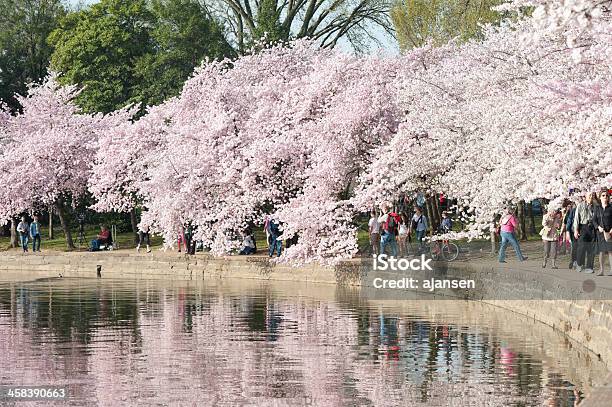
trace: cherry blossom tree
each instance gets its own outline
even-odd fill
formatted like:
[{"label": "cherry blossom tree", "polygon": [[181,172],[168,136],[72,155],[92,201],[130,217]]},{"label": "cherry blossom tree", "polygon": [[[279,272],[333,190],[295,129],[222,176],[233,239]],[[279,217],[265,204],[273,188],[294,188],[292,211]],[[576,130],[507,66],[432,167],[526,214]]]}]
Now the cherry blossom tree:
[{"label": "cherry blossom tree", "polygon": [[65,233],[68,248],[74,248],[71,236],[66,208],[85,194],[87,183],[91,176],[92,161],[97,147],[97,135],[106,130],[126,120],[126,112],[122,111],[106,116],[80,114],[76,105],[71,102],[79,92],[75,86],[62,87],[57,83],[55,74],[51,74],[42,84],[30,86],[27,96],[17,96],[23,111],[13,116],[4,114],[4,122],[0,127],[0,138],[3,144],[0,153],[0,219],[5,220],[25,211],[33,211],[44,206],[53,206],[56,210]]},{"label": "cherry blossom tree", "polygon": [[356,252],[354,214],[348,200],[359,173],[372,159],[369,154],[373,147],[388,140],[397,128],[396,80],[400,59],[360,58],[337,51],[321,49],[308,42],[296,42],[290,47],[276,47],[232,61],[215,62],[203,65],[186,84],[181,96],[153,109],[138,122],[117,127],[102,139],[96,162],[96,171],[107,175],[90,183],[90,190],[99,200],[98,209],[129,210],[139,200],[145,208],[141,226],[150,226],[170,243],[175,240],[179,228],[189,225],[196,229],[195,238],[203,240],[216,254],[226,253],[241,244],[241,234],[248,225],[262,223],[264,213],[276,216],[284,224],[284,238],[299,235],[299,242],[287,252],[288,257],[298,261],[351,256]]},{"label": "cherry blossom tree", "polygon": [[537,17],[486,29],[486,39],[459,46],[452,43],[440,48],[422,50],[422,71],[407,76],[402,97],[407,114],[401,129],[388,145],[381,147],[377,160],[363,177],[356,202],[364,206],[380,200],[392,191],[397,194],[431,190],[442,191],[469,207],[473,222],[469,236],[479,236],[506,202],[545,197],[557,202],[568,195],[570,188],[592,189],[611,184],[609,163],[612,159],[612,142],[610,130],[610,64],[590,52],[594,49],[606,56],[611,44],[598,28],[581,31],[580,55],[589,56],[589,62],[574,57],[576,49],[568,46],[569,30],[577,31],[573,26],[544,33],[540,20],[548,18],[548,2],[535,10]]},{"label": "cherry blossom tree", "polygon": [[163,235],[170,246],[182,226],[194,228],[194,239],[200,239],[219,256],[239,247],[242,232],[249,226],[260,224],[266,214],[282,222],[284,240],[297,236],[297,243],[285,252],[284,259],[297,262],[339,260],[357,253],[355,214],[404,194],[442,192],[459,201],[472,225],[461,235],[479,237],[506,203],[542,197],[558,202],[574,187],[586,189],[610,185],[611,137],[609,128],[611,94],[609,2],[575,0],[555,9],[550,1],[517,1],[500,7],[519,13],[533,5],[533,17],[524,16],[484,30],[485,40],[416,49],[400,57],[357,57],[334,50],[321,49],[301,40],[288,47],[277,46],[235,60],[206,63],[196,71],[179,96],[153,109],[135,123],[125,122],[102,134],[89,189],[98,200],[96,209],[129,211],[139,204],[144,208],[141,226]]}]

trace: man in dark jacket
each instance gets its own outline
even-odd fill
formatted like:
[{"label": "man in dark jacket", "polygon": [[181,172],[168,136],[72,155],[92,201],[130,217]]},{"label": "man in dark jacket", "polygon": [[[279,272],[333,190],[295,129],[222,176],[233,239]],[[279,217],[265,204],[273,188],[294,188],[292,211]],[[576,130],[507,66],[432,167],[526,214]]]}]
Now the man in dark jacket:
[{"label": "man in dark jacket", "polygon": [[569,205],[567,214],[565,220],[565,229],[567,233],[570,243],[570,260],[568,268],[573,269],[576,265],[576,259],[577,245],[574,237],[573,228],[573,224],[575,213],[575,207],[571,202]]},{"label": "man in dark jacket", "polygon": [[574,237],[578,240],[577,256],[576,260],[577,264],[576,270],[580,272],[593,273],[595,241],[596,240],[595,231],[592,222],[596,202],[595,198],[596,194],[590,192],[585,195],[585,201],[578,204],[575,211],[573,226]]}]

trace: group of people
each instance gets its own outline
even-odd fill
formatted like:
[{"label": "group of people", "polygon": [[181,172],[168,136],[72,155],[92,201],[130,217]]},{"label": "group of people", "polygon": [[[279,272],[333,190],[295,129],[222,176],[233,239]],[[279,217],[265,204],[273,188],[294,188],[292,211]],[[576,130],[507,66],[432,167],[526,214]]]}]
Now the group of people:
[{"label": "group of people", "polygon": [[29,240],[33,241],[32,242],[32,252],[41,252],[41,229],[38,216],[34,214],[32,223],[28,224],[26,216],[21,216],[21,220],[17,226],[17,231],[19,234],[20,244],[24,253],[28,252],[29,244]]},{"label": "group of people", "polygon": [[[267,216],[264,221],[264,231],[266,235],[266,239],[268,246],[268,254],[271,259],[275,254],[280,258],[282,251],[282,241],[280,237],[282,233],[281,229],[282,229],[278,221]],[[238,254],[241,255],[249,255],[257,253],[257,246],[255,237],[252,228],[248,227],[243,234],[243,238],[242,247]]]},{"label": "group of people", "polygon": [[568,267],[579,272],[594,273],[594,260],[597,253],[599,257],[599,263],[600,269],[598,275],[602,277],[605,273],[606,256],[612,276],[612,208],[609,191],[605,190],[600,192],[589,192],[581,196],[577,205],[569,201],[565,202],[561,210],[549,211],[543,218],[543,228],[541,233],[544,241],[545,249],[545,257],[542,267],[546,267],[547,260],[552,259],[553,268],[556,268],[556,259],[558,248],[565,248],[569,243],[570,251],[570,259]]},{"label": "group of people", "polygon": [[[542,268],[546,268],[550,260],[552,269],[557,269],[557,256],[559,249],[564,250],[569,244],[570,254],[569,269],[574,269],[579,272],[594,273],[594,263],[595,255],[599,253],[600,276],[605,275],[605,264],[607,256],[611,276],[612,274],[612,209],[609,192],[605,190],[600,192],[589,192],[581,196],[577,206],[569,200],[565,201],[561,209],[553,209],[543,215],[541,234],[543,242],[544,256]],[[498,261],[505,264],[505,255],[508,244],[513,247],[520,262],[528,259],[523,255],[515,233],[518,223],[512,207],[508,207],[499,222],[499,232],[501,239]]]},{"label": "group of people", "polygon": [[[544,256],[542,267],[546,268],[549,263],[553,269],[558,269],[557,256],[560,248],[563,253],[568,245],[571,254],[568,268],[581,272],[593,273],[595,254],[599,254],[600,271],[598,275],[604,275],[606,256],[612,276],[612,206],[608,191],[584,193],[577,205],[568,200],[564,203],[561,209],[550,210],[543,215],[541,234],[543,242]],[[394,257],[407,255],[412,233],[416,236],[419,253],[424,249],[424,240],[429,227],[429,220],[421,206],[415,205],[413,214],[392,211],[390,204],[382,204],[379,212],[373,209],[368,223],[369,239],[374,254],[385,254],[387,248]],[[513,247],[520,262],[528,259],[523,254],[515,232],[518,226],[518,221],[512,207],[507,207],[499,222],[497,231],[501,239],[498,257],[500,263],[506,263],[506,251],[509,244]],[[27,218],[23,216],[17,227],[23,252],[27,252],[31,239],[33,252],[41,251],[41,228],[38,216],[34,214],[32,223],[28,225]],[[264,223],[269,257],[281,256],[283,243],[281,239],[282,228],[278,220],[268,217]],[[243,243],[239,255],[249,255],[257,252],[256,242],[252,229],[248,228],[243,235]],[[179,252],[184,245],[186,251],[193,254],[196,249],[196,243],[192,238],[192,229],[188,227],[179,232]],[[99,234],[91,243],[90,250],[99,250],[101,246],[111,244],[111,232],[103,225]],[[444,210],[440,224],[436,230],[443,234],[452,230],[453,223],[448,213]],[[140,250],[141,245],[146,245],[147,252],[151,252],[149,230],[139,232],[139,241],[136,251]]]},{"label": "group of people", "polygon": [[[405,212],[397,213],[391,209],[391,205],[387,204],[383,204],[380,208],[380,213],[373,209],[368,225],[369,238],[373,253],[378,254],[385,254],[388,246],[390,251],[390,255],[394,257],[400,256],[404,256],[408,254],[408,247],[411,242],[411,237],[414,232],[418,245],[419,252],[423,250],[424,246],[424,239],[427,233],[429,226],[429,221],[422,207],[417,205],[413,207],[414,212],[411,216]],[[442,233],[446,233],[452,230],[453,224],[452,220],[447,212],[443,210],[441,222],[437,230]]]},{"label": "group of people", "polygon": [[[266,236],[266,240],[268,244],[268,254],[271,259],[275,255],[280,258],[282,250],[283,243],[281,238],[282,232],[282,227],[278,221],[271,217],[266,217],[264,221],[264,229]],[[246,255],[255,254],[257,250],[256,240],[251,228],[247,228],[243,235],[242,249],[239,251],[239,255]],[[291,243],[289,240],[287,244]]]},{"label": "group of people", "polygon": [[[30,240],[32,243],[32,252],[41,252],[41,226],[38,215],[34,215],[32,222],[28,224],[26,216],[22,216],[20,221],[18,224],[16,229],[19,235],[20,245],[24,253],[28,252]],[[101,226],[101,230],[97,237],[91,241],[89,249],[91,251],[99,251],[102,246],[111,244],[111,234],[109,230],[106,226]]]}]

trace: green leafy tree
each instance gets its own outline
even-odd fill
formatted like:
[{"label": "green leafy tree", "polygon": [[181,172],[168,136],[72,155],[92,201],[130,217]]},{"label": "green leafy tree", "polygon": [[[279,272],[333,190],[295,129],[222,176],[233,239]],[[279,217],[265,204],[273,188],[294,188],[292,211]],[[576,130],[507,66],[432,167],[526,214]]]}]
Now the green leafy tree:
[{"label": "green leafy tree", "polygon": [[49,34],[56,26],[59,18],[66,14],[60,0],[0,0],[0,100],[7,104],[13,111],[19,109],[19,104],[14,97],[15,93],[25,95],[27,83],[37,82],[47,74],[48,61],[53,50],[46,40]]},{"label": "green leafy tree", "polygon": [[281,9],[277,9],[277,5],[276,0],[262,0],[259,4],[259,11],[256,17],[256,25],[253,32],[253,40],[261,40],[265,43],[274,43],[289,39],[289,31],[281,24],[280,17],[280,13]]},{"label": "green leafy tree", "polygon": [[70,13],[60,21],[59,27],[50,34],[49,41],[56,48],[51,58],[51,66],[62,74],[62,82],[77,84],[86,88],[79,96],[76,102],[87,112],[108,112],[118,109],[133,99],[137,81],[134,72],[135,63],[140,58],[154,51],[153,42],[150,35],[151,28],[154,24],[154,17],[147,5],[146,0],[102,0],[101,2],[79,11]]},{"label": "green leafy tree", "polygon": [[396,36],[401,50],[405,50],[420,47],[430,41],[436,46],[455,38],[463,42],[480,35],[480,25],[486,23],[498,23],[502,16],[491,8],[504,2],[504,0],[398,0],[391,11],[391,18],[395,28]]},{"label": "green leafy tree", "polygon": [[184,82],[198,65],[207,57],[215,59],[230,55],[232,50],[224,37],[222,29],[209,15],[204,7],[195,0],[104,0],[84,9],[69,14],[60,21],[60,26],[50,35],[49,40],[56,48],[51,58],[51,66],[62,74],[61,80],[67,83],[78,84],[85,87],[76,102],[87,112],[110,112],[131,103],[140,103],[144,106],[158,104],[169,97],[179,93]]},{"label": "green leafy tree", "polygon": [[152,11],[155,17],[156,23],[150,34],[155,46],[155,51],[147,54],[138,59],[134,67],[134,72],[137,82],[134,90],[133,101],[143,101],[149,104],[159,104],[164,100],[179,93],[183,84],[193,71],[205,58],[218,59],[233,55],[233,50],[226,40],[221,26],[209,16],[205,8],[196,1],[192,0],[154,0],[151,4]]}]

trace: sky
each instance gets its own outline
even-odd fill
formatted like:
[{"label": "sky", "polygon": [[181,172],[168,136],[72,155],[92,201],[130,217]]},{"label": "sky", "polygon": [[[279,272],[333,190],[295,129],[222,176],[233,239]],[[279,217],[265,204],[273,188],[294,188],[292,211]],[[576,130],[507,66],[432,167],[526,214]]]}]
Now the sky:
[{"label": "sky", "polygon": [[[381,46],[378,46],[373,42],[369,53],[381,53],[384,55],[395,55],[399,54],[399,48],[397,43],[394,38],[392,38],[388,35],[386,35],[382,29],[378,29],[372,34],[381,42]],[[98,0],[67,0],[67,3],[72,6],[87,5],[98,2]],[[338,48],[346,52],[353,53],[353,50],[350,44],[345,40],[341,40],[338,44]]]}]

